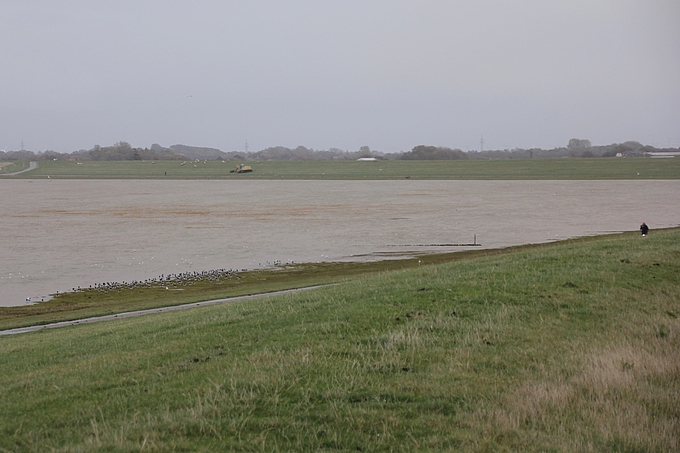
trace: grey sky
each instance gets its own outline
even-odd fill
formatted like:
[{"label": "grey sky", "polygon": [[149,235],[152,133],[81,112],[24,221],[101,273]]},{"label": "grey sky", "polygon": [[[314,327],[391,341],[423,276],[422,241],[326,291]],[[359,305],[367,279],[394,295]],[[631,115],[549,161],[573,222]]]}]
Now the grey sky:
[{"label": "grey sky", "polygon": [[574,136],[602,144],[634,140],[660,147],[680,147],[680,5],[677,0],[481,0],[384,0],[114,1],[2,0],[0,7],[0,149],[19,150],[23,139],[27,150],[69,152],[126,141],[135,146],[184,144],[240,151],[247,139],[253,151],[276,145],[357,150],[362,144],[383,152],[406,151],[420,143],[476,150],[483,134],[486,149],[564,146]]}]

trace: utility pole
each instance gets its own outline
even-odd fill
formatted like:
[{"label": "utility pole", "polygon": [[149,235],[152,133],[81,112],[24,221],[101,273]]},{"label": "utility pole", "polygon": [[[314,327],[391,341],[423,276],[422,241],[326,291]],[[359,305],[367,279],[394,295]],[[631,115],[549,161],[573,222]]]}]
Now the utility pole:
[{"label": "utility pole", "polygon": [[23,138],[22,137],[21,144],[21,151],[25,151],[24,142]]},{"label": "utility pole", "polygon": [[481,136],[480,141],[480,152],[483,152],[484,150],[484,141],[483,136]]}]

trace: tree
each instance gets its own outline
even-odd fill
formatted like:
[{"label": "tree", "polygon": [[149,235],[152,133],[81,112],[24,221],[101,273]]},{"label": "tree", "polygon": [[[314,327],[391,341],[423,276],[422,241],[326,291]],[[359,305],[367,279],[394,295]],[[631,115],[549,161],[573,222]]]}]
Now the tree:
[{"label": "tree", "polygon": [[369,146],[361,146],[359,150],[360,156],[358,157],[363,158],[367,158],[372,157],[372,155],[371,150]]},{"label": "tree", "polygon": [[586,139],[579,139],[573,138],[569,140],[569,142],[567,148],[571,150],[583,150],[591,147],[592,146],[590,141]]}]

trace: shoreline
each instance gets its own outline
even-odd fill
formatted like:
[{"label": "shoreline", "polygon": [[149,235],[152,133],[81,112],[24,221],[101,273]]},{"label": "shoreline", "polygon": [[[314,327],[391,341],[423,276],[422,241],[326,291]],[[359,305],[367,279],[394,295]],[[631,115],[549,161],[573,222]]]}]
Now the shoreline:
[{"label": "shoreline", "polygon": [[[549,242],[517,245],[492,249],[475,249],[444,253],[421,254],[410,258],[355,262],[298,263],[269,269],[244,272],[230,282],[200,282],[196,285],[183,288],[171,287],[170,283],[162,288],[142,288],[110,294],[99,294],[97,298],[91,300],[93,288],[71,293],[62,293],[50,302],[29,305],[0,308],[0,329],[9,333],[21,333],[25,327],[40,330],[49,324],[70,325],[81,323],[85,319],[101,317],[115,319],[124,313],[173,311],[179,307],[191,307],[244,299],[261,297],[298,290],[302,288],[316,288],[387,272],[417,268],[423,265],[435,265],[470,259],[480,258],[562,246],[563,245],[602,241],[628,236],[632,240],[637,240],[640,232],[629,231],[573,238]],[[659,233],[680,229],[676,227],[653,230]],[[166,301],[167,296],[172,293],[174,302]],[[175,290],[168,294],[169,289]]]}]

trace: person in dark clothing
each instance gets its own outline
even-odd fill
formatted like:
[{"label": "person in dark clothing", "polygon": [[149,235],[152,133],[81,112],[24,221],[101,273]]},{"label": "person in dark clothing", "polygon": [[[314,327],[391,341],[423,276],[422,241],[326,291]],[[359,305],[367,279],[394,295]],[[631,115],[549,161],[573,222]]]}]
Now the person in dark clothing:
[{"label": "person in dark clothing", "polygon": [[640,229],[642,236],[646,236],[648,234],[649,228],[645,222],[643,222],[640,227]]}]

